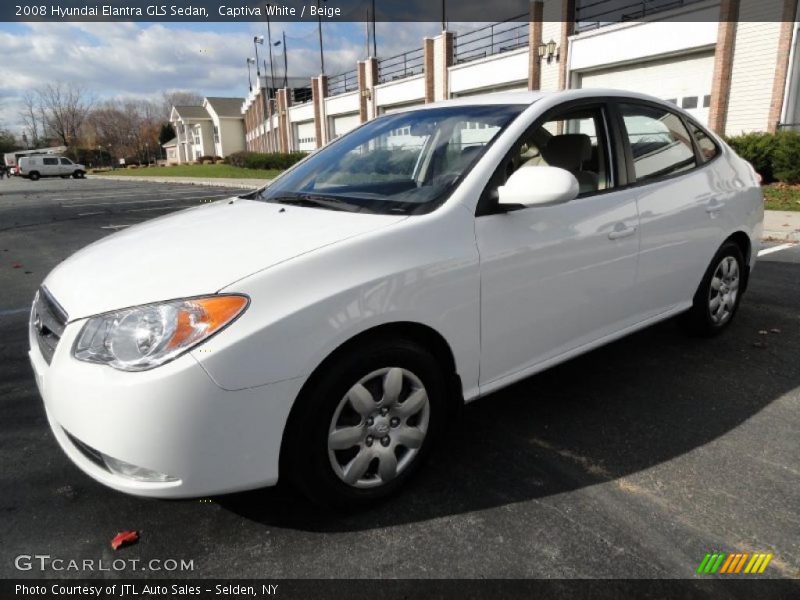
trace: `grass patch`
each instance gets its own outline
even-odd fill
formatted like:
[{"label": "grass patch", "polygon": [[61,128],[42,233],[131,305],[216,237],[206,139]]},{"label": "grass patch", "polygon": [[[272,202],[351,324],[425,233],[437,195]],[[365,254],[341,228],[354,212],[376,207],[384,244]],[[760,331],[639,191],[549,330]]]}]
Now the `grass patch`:
[{"label": "grass patch", "polygon": [[800,185],[790,185],[779,183],[762,187],[764,195],[766,210],[791,211],[800,211]]},{"label": "grass patch", "polygon": [[110,175],[173,177],[222,178],[247,179],[271,179],[280,174],[280,170],[268,170],[243,168],[225,164],[191,165],[192,164],[161,167],[116,169],[112,172],[102,173]]}]

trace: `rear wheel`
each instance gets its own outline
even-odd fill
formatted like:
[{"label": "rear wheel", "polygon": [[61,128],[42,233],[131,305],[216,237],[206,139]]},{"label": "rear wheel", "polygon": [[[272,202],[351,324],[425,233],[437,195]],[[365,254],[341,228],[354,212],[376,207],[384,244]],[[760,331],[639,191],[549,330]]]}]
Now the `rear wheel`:
[{"label": "rear wheel", "polygon": [[40,179],[40,175],[38,172],[34,171],[29,174],[29,178],[34,181],[38,180]]},{"label": "rear wheel", "polygon": [[398,491],[424,460],[444,425],[446,394],[446,379],[435,358],[424,348],[411,341],[400,339],[368,342],[362,347],[335,358],[323,367],[324,371],[299,397],[285,434],[286,459],[282,465],[283,472],[301,491],[318,503],[339,508],[357,508],[384,498]]},{"label": "rear wheel", "polygon": [[694,297],[692,307],[686,316],[687,324],[693,333],[710,336],[720,333],[732,322],[740,302],[745,273],[745,263],[739,246],[732,242],[726,242],[719,250],[712,260]]}]

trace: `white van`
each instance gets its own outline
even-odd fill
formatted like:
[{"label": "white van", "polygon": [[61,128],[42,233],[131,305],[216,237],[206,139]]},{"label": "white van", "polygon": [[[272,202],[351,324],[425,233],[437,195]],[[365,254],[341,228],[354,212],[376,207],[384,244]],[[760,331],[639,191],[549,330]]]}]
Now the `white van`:
[{"label": "white van", "polygon": [[59,176],[63,178],[67,178],[71,176],[76,179],[85,177],[86,170],[84,165],[75,163],[68,158],[59,156],[43,155],[21,157],[18,162],[18,174],[23,177],[33,180],[37,180],[41,177],[52,177]]}]

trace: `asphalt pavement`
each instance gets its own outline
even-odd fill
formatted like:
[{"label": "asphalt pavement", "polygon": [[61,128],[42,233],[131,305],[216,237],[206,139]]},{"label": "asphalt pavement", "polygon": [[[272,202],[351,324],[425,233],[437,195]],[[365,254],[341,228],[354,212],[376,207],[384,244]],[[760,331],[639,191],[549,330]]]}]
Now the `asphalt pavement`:
[{"label": "asphalt pavement", "polygon": [[[18,571],[13,562],[18,555],[41,553],[65,559],[192,560],[192,571],[140,571],[142,562],[113,576],[221,577],[602,578],[702,578],[694,572],[707,552],[770,552],[775,555],[762,577],[799,578],[800,570],[800,249],[792,244],[762,256],[733,327],[715,339],[688,338],[674,321],[663,323],[526,380],[469,405],[449,437],[402,495],[368,511],[345,515],[323,512],[284,487],[192,501],[163,501],[134,498],[106,489],[81,473],[61,452],[48,428],[27,356],[27,316],[33,294],[49,270],[77,249],[116,230],[175,210],[232,195],[235,190],[166,184],[88,180],[0,181],[0,549],[0,577],[86,577],[87,572]],[[115,553],[108,544],[117,531],[138,529],[141,541]]]}]

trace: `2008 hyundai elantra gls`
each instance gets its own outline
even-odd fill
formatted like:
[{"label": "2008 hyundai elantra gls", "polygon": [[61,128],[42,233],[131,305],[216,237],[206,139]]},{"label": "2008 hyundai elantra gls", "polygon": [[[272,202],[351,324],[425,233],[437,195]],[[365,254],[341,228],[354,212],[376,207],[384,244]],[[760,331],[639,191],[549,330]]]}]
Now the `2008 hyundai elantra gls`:
[{"label": "2008 hyundai elantra gls", "polygon": [[731,325],[754,264],[764,217],[758,175],[719,138],[675,106],[643,95],[609,90],[578,90],[555,93],[500,93],[433,104],[376,118],[321,149],[257,192],[172,214],[109,236],[69,257],[49,274],[36,295],[30,322],[30,356],[52,430],[65,453],[89,476],[124,493],[167,498],[201,496],[273,485],[284,477],[317,501],[340,506],[359,506],[395,492],[415,472],[462,405],[579,354],[680,313],[694,331],[713,335]]}]

